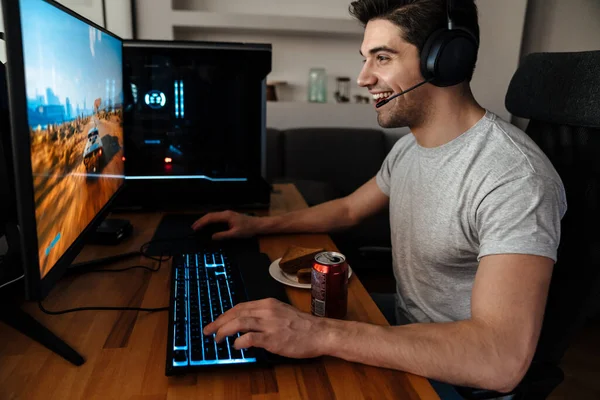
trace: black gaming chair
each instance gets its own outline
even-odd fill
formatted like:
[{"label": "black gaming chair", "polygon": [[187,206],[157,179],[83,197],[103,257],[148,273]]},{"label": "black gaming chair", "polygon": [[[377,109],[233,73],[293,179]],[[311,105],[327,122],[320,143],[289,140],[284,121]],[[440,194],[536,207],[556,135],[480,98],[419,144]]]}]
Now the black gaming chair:
[{"label": "black gaming chair", "polygon": [[[573,337],[582,327],[589,312],[594,293],[600,288],[600,86],[600,51],[570,53],[536,53],[526,57],[512,79],[506,98],[506,108],[514,115],[530,120],[526,132],[547,155],[560,175],[566,190],[568,209],[562,221],[562,231],[557,263],[554,270],[541,335],[533,362],[526,376],[512,393],[515,400],[533,400],[544,399],[562,382],[564,375],[559,364]],[[500,393],[464,388],[457,388],[460,394],[467,399],[488,399],[504,396]]]}]

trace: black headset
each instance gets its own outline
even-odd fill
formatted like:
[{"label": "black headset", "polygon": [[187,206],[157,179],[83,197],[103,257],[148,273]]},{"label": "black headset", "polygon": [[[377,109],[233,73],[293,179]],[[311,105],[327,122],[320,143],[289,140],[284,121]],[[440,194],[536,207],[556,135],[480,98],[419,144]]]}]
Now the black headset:
[{"label": "black headset", "polygon": [[448,27],[436,31],[431,34],[425,44],[421,53],[421,72],[425,79],[435,86],[442,87],[452,86],[460,83],[466,80],[472,72],[476,61],[479,46],[479,42],[474,34],[469,30],[463,27],[455,27],[451,19],[452,4],[452,0],[447,0],[447,13]]}]

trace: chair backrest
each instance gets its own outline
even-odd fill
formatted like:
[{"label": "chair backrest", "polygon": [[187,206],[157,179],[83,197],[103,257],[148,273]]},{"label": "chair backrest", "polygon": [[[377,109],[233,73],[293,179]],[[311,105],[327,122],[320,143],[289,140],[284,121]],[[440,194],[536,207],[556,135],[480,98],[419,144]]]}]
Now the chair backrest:
[{"label": "chair backrest", "polygon": [[594,291],[598,289],[600,281],[600,51],[568,53],[535,53],[526,57],[513,77],[506,98],[506,108],[514,115],[530,120],[526,132],[546,154],[563,180],[567,197],[568,209],[562,221],[562,230],[557,263],[554,270],[542,330],[535,357],[536,361],[558,364],[573,337],[584,324]]}]

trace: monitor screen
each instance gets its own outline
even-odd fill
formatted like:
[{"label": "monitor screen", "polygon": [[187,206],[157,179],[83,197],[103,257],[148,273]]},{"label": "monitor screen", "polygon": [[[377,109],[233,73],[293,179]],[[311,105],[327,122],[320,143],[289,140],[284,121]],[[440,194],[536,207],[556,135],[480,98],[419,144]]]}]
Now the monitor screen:
[{"label": "monitor screen", "polygon": [[122,42],[43,0],[19,0],[27,103],[27,116],[29,128],[40,277],[45,276],[105,206],[121,186],[124,179],[123,136],[122,117],[123,108],[122,75]]}]

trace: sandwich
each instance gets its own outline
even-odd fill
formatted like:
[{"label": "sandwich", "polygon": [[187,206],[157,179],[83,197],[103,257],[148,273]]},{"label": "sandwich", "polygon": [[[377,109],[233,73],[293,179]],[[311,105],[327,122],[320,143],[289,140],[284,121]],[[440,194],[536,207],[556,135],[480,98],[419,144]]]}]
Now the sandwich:
[{"label": "sandwich", "polygon": [[312,271],[312,267],[310,268],[303,268],[297,271],[296,275],[299,283],[304,284],[310,284],[311,282]]},{"label": "sandwich", "polygon": [[296,274],[299,270],[304,269],[312,268],[315,255],[324,251],[322,248],[314,249],[316,248],[305,248],[297,246],[290,246],[285,253],[279,263],[279,266],[283,272],[290,274]]}]

